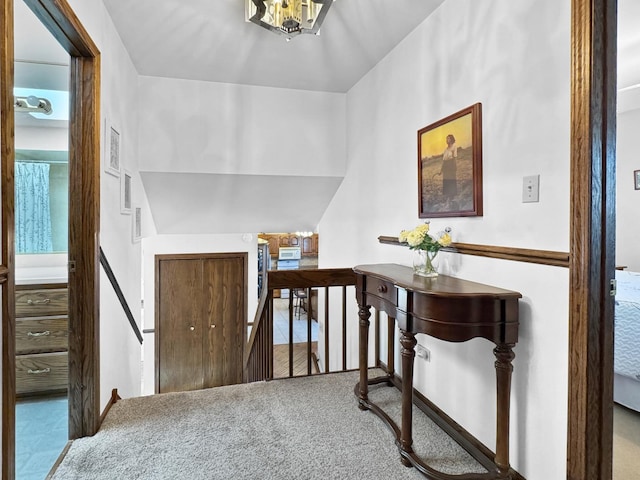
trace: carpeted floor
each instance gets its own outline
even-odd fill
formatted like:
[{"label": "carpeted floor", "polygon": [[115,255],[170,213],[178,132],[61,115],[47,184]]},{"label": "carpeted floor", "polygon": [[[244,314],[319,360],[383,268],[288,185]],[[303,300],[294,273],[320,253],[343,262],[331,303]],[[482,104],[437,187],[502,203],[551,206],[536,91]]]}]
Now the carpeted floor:
[{"label": "carpeted floor", "polygon": [[[379,480],[424,478],[415,469],[402,466],[392,433],[375,414],[358,410],[353,390],[358,377],[357,371],[217,388],[199,391],[167,394],[121,400],[112,407],[100,431],[93,437],[76,440],[52,477],[56,480],[145,479],[250,479],[273,480],[338,479],[343,480],[358,479]],[[447,473],[482,472],[482,467],[414,407],[414,448],[431,465]],[[394,387],[378,386],[371,389],[370,398],[389,410],[394,418],[400,415],[400,394]]]},{"label": "carpeted floor", "polygon": [[614,426],[613,449],[613,480],[634,480],[640,477],[640,434],[640,413],[617,404],[614,407]]}]

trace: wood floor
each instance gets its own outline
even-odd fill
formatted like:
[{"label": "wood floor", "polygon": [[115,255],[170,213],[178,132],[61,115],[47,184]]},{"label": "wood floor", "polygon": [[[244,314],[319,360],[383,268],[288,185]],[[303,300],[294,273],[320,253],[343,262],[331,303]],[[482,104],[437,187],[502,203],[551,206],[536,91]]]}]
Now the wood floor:
[{"label": "wood floor", "polygon": [[[281,344],[279,345],[274,345],[274,378],[281,378],[289,376],[289,344]],[[307,343],[293,343],[293,376],[302,376],[307,375],[308,371],[307,356]],[[313,354],[317,352],[317,342],[311,342],[312,350]],[[312,374],[319,373],[316,365],[312,360]]]}]

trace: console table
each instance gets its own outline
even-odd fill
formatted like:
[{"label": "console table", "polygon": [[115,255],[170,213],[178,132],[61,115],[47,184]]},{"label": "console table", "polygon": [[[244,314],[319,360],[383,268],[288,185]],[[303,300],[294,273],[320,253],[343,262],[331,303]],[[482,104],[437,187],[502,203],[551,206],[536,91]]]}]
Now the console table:
[{"label": "console table", "polygon": [[[518,340],[518,302],[520,293],[443,275],[432,278],[416,276],[411,268],[393,264],[356,265],[356,294],[359,307],[359,367],[360,379],[356,387],[359,408],[374,412],[394,431],[403,465],[415,467],[427,477],[436,480],[463,479],[510,479],[509,450],[509,417],[513,348]],[[486,338],[497,345],[494,349],[497,387],[497,421],[496,454],[486,474],[451,475],[440,472],[430,467],[413,452],[412,443],[413,366],[417,332],[446,341],[464,342],[476,337]],[[368,379],[368,340],[370,307],[386,312],[391,319],[396,321],[401,333],[402,389],[401,428],[379,407],[368,399],[368,386],[385,382],[390,384],[393,378],[392,352],[389,357],[391,365],[385,376]]]}]

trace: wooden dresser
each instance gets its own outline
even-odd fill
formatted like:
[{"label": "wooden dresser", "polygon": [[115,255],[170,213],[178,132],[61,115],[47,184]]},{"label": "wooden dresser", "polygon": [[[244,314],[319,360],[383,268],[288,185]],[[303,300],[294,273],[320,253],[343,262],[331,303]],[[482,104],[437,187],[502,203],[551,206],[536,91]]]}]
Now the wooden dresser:
[{"label": "wooden dresser", "polygon": [[68,384],[68,291],[66,282],[56,284],[16,285],[16,394],[20,396],[40,394],[60,393],[66,391]]}]

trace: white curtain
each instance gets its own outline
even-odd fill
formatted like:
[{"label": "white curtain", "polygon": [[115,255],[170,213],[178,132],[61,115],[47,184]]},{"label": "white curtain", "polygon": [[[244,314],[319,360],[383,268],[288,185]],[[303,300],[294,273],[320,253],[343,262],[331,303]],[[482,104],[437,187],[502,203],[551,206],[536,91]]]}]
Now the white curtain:
[{"label": "white curtain", "polygon": [[49,188],[49,171],[50,167],[49,163],[23,162],[15,162],[15,205],[16,253],[39,253],[52,251],[52,239]]}]

